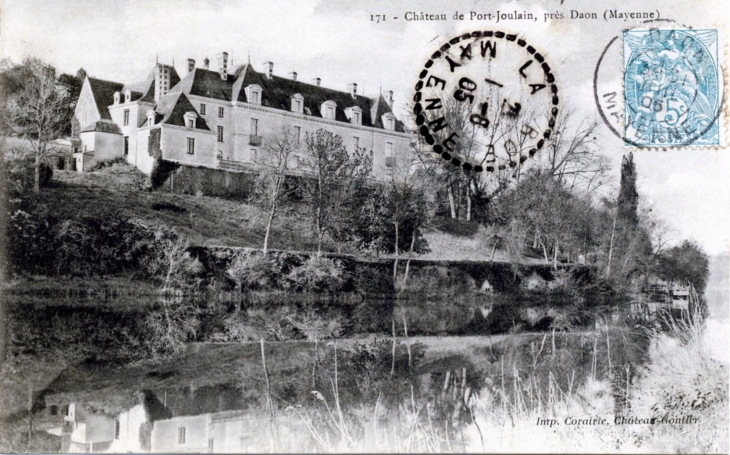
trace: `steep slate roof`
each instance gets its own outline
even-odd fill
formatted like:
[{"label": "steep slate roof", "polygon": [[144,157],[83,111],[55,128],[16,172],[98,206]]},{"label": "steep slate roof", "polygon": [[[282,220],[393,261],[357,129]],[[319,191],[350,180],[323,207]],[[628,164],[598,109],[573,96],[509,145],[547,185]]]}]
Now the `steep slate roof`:
[{"label": "steep slate roof", "polygon": [[97,108],[102,119],[111,120],[111,116],[108,110],[108,106],[113,104],[114,100],[114,93],[118,91],[121,92],[124,85],[120,83],[93,78],[88,78]]},{"label": "steep slate roof", "polygon": [[180,83],[172,87],[170,92],[179,92],[211,98],[224,101],[231,101],[232,86],[234,82],[234,76],[229,74],[226,80],[221,79],[219,72],[196,68],[184,77]]},{"label": "steep slate roof", "polygon": [[89,125],[83,129],[80,133],[89,132],[100,132],[113,134],[117,134],[121,135],[122,133],[118,125],[112,121],[100,120],[96,122]]},{"label": "steep slate roof", "polygon": [[[177,92],[175,93],[169,93],[160,98],[155,108],[156,116],[155,123],[162,123],[170,125],[182,126],[186,126],[184,116],[186,112],[198,112],[184,93]],[[211,131],[205,120],[199,114],[195,122],[196,126],[195,129]]]},{"label": "steep slate roof", "polygon": [[132,91],[131,92],[131,101],[136,101],[140,99],[149,92],[151,87],[153,87],[154,79],[149,79],[147,80],[141,81],[129,84],[127,84],[123,87],[122,94],[128,90]]},{"label": "steep slate roof", "polygon": [[[359,95],[354,98],[347,92],[343,92],[278,76],[274,76],[270,79],[264,74],[254,70],[249,64],[239,66],[233,74],[228,74],[224,81],[218,72],[204,69],[196,68],[185,76],[182,81],[171,89],[171,93],[183,93],[227,101],[235,100],[241,102],[248,102],[244,88],[254,84],[261,86],[263,91],[261,105],[291,112],[291,97],[296,94],[301,94],[304,99],[304,112],[308,115],[321,118],[320,105],[329,99],[337,104],[334,120],[349,123],[344,109],[357,106],[362,109],[362,126],[384,129],[381,116],[392,111],[381,94],[375,99]],[[395,131],[404,132],[404,126],[400,121],[396,121]]]}]

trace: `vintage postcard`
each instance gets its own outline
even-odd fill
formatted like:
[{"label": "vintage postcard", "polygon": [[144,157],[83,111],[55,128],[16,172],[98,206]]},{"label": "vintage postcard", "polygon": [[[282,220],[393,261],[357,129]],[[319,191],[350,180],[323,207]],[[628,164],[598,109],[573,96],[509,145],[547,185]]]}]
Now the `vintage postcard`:
[{"label": "vintage postcard", "polygon": [[179,0],[0,0],[0,453],[297,453],[301,452],[728,453],[730,290],[729,6],[721,0],[515,0],[389,1]]}]

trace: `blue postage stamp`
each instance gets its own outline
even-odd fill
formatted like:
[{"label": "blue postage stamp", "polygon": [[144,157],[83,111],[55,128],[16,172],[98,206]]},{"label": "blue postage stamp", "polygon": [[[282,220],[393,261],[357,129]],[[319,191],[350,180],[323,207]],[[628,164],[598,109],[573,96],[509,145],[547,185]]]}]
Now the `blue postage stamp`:
[{"label": "blue postage stamp", "polygon": [[722,83],[718,57],[718,34],[716,29],[706,29],[700,30],[684,29],[663,30],[654,28],[646,30],[626,30],[623,35],[625,120],[624,140],[627,145],[642,147],[669,147],[689,145],[717,146],[721,144]]}]

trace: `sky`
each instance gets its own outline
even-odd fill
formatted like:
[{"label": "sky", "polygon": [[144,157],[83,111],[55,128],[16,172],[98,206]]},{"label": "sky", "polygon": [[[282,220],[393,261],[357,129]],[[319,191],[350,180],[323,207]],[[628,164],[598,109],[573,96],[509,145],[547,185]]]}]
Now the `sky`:
[{"label": "sky", "polygon": [[[728,14],[719,14],[728,8],[719,0],[684,2],[554,0],[532,1],[455,1],[445,2],[410,0],[367,1],[199,0],[53,0],[0,0],[0,54],[17,62],[32,54],[71,74],[83,67],[90,76],[122,82],[141,80],[150,72],[156,60],[169,64],[174,61],[178,73],[185,75],[187,58],[195,59],[199,67],[206,56],[215,70],[219,52],[228,51],[234,67],[249,60],[260,71],[265,61],[274,61],[274,72],[280,76],[296,70],[300,81],[320,77],[324,86],[345,91],[348,83],[358,83],[358,93],[373,97],[382,90],[394,90],[396,114],[403,119],[408,98],[422,65],[436,48],[453,36],[475,30],[500,29],[517,33],[538,45],[555,72],[564,107],[573,110],[579,118],[600,120],[593,96],[593,74],[600,55],[612,37],[619,35],[622,29],[638,25],[639,20],[603,20],[606,8],[622,12],[653,12],[692,28],[720,27],[725,31]],[[603,125],[597,133],[597,143],[613,164],[613,176],[617,186],[621,156],[632,150],[639,177],[639,190],[644,202],[672,228],[674,240],[693,239],[712,255],[728,250],[730,218],[730,150],[689,148],[665,151],[629,149]],[[537,20],[515,21],[469,20],[470,12],[493,14],[497,12],[530,12]],[[405,21],[408,13],[446,14],[447,21]],[[570,19],[571,10],[582,13],[596,12],[598,19]],[[616,79],[611,82],[620,88],[620,68],[606,60]],[[452,20],[456,12],[465,14],[465,20]],[[546,19],[547,14],[563,15],[564,19]],[[383,23],[373,20],[378,14],[387,17]]]}]

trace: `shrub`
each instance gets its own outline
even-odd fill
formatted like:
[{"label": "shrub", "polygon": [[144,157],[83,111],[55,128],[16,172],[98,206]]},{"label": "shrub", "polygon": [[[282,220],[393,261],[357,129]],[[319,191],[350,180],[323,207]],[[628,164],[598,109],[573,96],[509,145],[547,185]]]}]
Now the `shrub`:
[{"label": "shrub", "polygon": [[[5,186],[5,190],[12,195],[19,195],[32,190],[35,183],[35,164],[32,159],[22,158],[15,159],[5,156],[3,166],[4,171],[3,180]],[[48,187],[52,179],[53,173],[52,167],[46,163],[41,163],[40,168],[39,183],[41,187]]]},{"label": "shrub", "polygon": [[249,289],[265,289],[271,287],[276,275],[275,264],[271,256],[258,251],[241,251],[235,255],[225,273],[236,283],[236,288],[240,290]]},{"label": "shrub", "polygon": [[331,259],[323,256],[312,255],[300,266],[294,267],[287,276],[287,283],[289,287],[297,291],[304,292],[335,292],[342,289],[346,281],[344,266],[340,261]]}]

